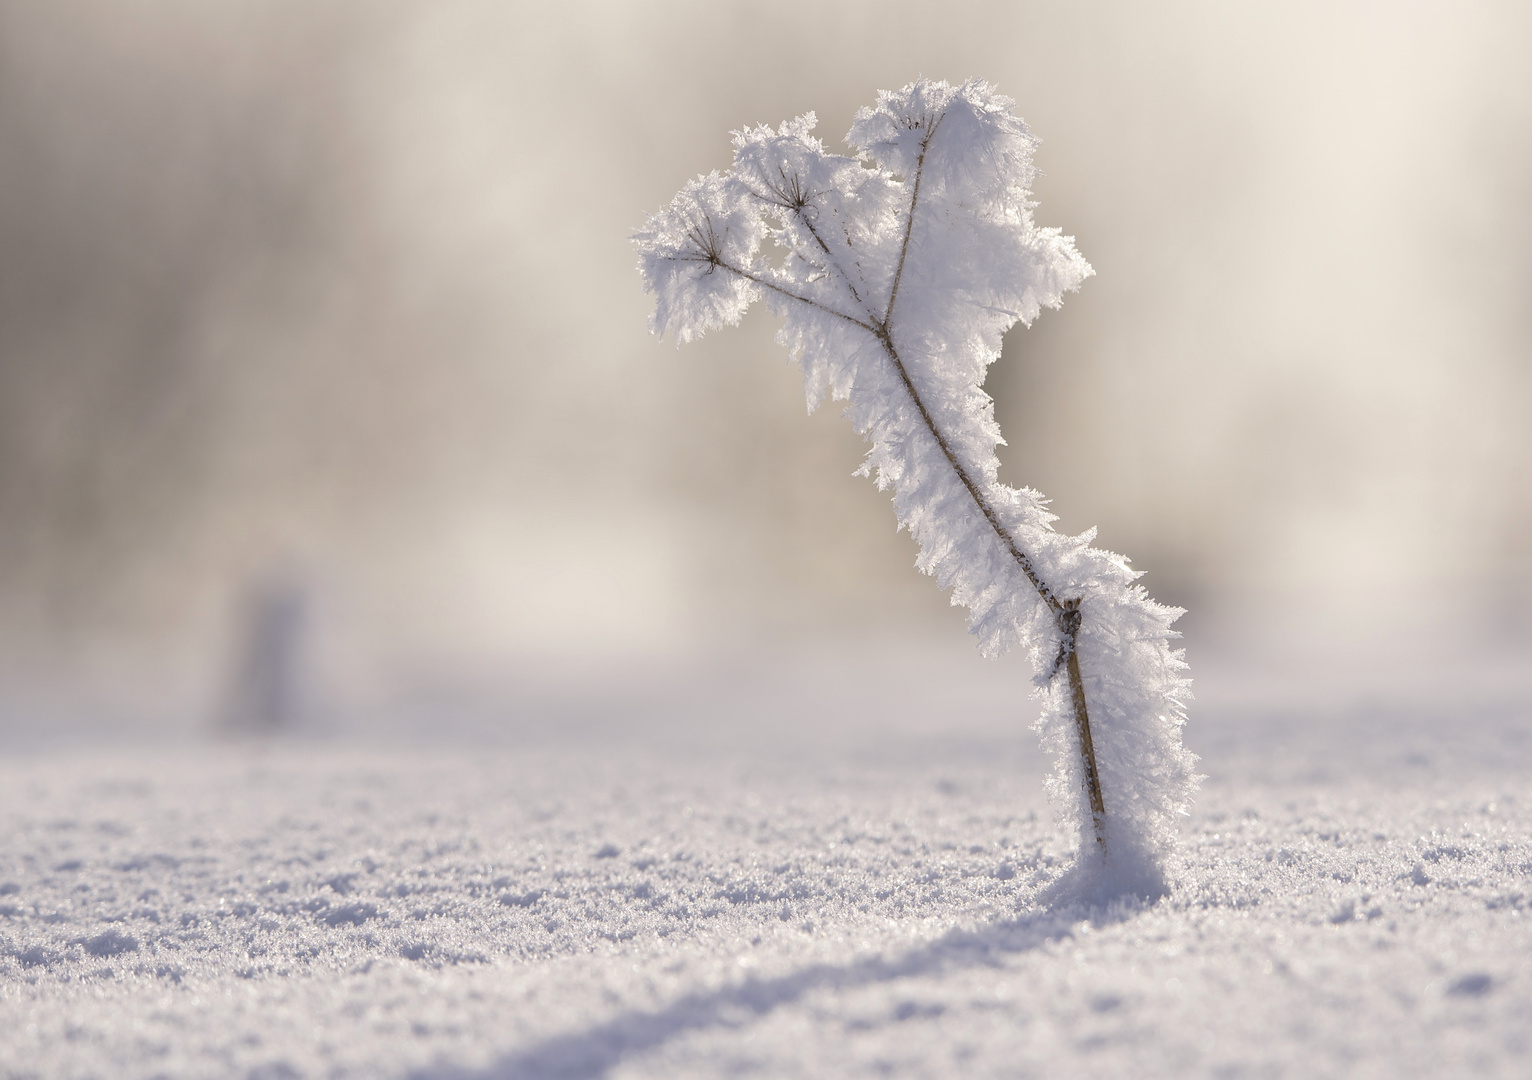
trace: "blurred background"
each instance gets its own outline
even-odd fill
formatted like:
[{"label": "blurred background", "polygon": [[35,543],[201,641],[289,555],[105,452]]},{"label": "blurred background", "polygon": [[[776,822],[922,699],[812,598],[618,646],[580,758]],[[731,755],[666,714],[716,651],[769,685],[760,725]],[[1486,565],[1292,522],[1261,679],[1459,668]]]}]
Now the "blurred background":
[{"label": "blurred background", "polygon": [[18,735],[281,726],[345,730],[651,714],[690,708],[723,724],[894,709],[935,726],[1025,704],[1025,663],[983,664],[880,493],[852,475],[864,449],[833,405],[811,416],[767,314],[683,350],[653,338],[628,236],[690,176],[729,163],[728,130],[814,110],[833,149],[859,106],[917,76],[994,81],[1041,138],[1038,221],[1073,234],[1099,276],[1008,342],[988,381],[1007,440],[1002,477],[1049,494],[1065,528],[1130,556],[1156,598],[1191,609],[1182,624],[1204,707],[1285,696],[1457,693],[1513,677],[1532,656],[1532,9],[1523,3],[828,3],[799,11],[723,2],[537,4],[454,0],[0,0],[0,726]]}]

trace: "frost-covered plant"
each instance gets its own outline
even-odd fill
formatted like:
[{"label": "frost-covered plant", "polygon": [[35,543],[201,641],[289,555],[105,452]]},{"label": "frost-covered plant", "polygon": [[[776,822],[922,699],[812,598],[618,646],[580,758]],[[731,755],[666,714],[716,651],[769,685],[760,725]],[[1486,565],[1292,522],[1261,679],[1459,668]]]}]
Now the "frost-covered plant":
[{"label": "frost-covered plant", "polygon": [[[1180,736],[1189,685],[1182,653],[1169,648],[1179,610],[1152,602],[1124,558],[1091,546],[1095,531],[1072,537],[1057,532],[1040,493],[1000,483],[995,449],[1002,439],[983,380],[1011,325],[1030,322],[1094,272],[1066,235],[1034,224],[1030,197],[1035,139],[1012,111],[1014,103],[977,79],[957,86],[921,79],[859,111],[846,140],[857,156],[830,154],[812,134],[815,115],[734,133],[734,167],[696,178],[635,235],[644,282],[658,298],[650,329],[688,341],[709,330],[736,324],[757,298],[785,320],[777,338],[802,366],[811,411],[829,391],[872,447],[860,471],[892,494],[898,520],[921,546],[917,564],[970,611],[970,627],[987,657],[1024,642],[1030,649],[1044,706],[1037,729],[1056,760],[1049,791],[1081,836],[1082,867],[1110,867],[1120,886],[1144,893],[1163,890],[1165,857],[1198,778]],[[783,256],[774,262],[762,249],[768,239]]]}]

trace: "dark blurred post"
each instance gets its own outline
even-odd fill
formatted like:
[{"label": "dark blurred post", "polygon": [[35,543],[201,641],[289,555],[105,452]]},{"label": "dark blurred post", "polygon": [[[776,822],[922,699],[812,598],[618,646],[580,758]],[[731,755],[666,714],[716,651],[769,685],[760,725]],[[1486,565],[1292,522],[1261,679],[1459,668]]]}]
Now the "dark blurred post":
[{"label": "dark blurred post", "polygon": [[309,613],[306,590],[291,576],[274,576],[257,581],[244,598],[239,611],[232,677],[220,720],[222,729],[234,734],[269,734],[294,729],[303,719],[303,654]]}]

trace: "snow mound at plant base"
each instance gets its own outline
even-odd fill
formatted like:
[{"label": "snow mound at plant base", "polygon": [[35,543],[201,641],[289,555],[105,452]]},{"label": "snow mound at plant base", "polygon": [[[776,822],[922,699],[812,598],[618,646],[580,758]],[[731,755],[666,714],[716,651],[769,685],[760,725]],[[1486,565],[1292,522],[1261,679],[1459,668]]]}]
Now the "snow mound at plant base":
[{"label": "snow mound at plant base", "polygon": [[[1270,745],[1207,754],[1207,791],[1183,830],[1173,890],[1157,902],[1082,903],[1063,874],[1074,858],[1040,794],[1041,763],[980,740],[936,750],[916,740],[878,755],[646,750],[621,740],[514,750],[365,751],[338,745],[205,748],[105,756],[55,750],[0,760],[0,1076],[368,1077],[1061,1076],[1527,1076],[1532,1069],[1532,795],[1527,792],[1527,725],[1500,717],[1479,740],[1485,762],[1451,758],[1425,725],[1409,737],[1375,741],[1365,772],[1329,758],[1321,770]],[[1282,746],[1307,739],[1285,723]]]}]

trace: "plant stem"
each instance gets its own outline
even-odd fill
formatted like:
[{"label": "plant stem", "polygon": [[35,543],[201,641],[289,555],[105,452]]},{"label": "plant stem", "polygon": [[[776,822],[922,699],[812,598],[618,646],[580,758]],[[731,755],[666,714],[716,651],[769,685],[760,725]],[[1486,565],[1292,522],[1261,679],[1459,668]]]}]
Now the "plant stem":
[{"label": "plant stem", "polygon": [[1067,674],[1074,710],[1084,772],[1084,783],[1091,806],[1095,835],[1102,854],[1106,854],[1105,810],[1089,721],[1085,694],[1076,645],[1081,619],[1079,608],[1080,600],[1076,598],[1066,602],[1066,609],[1069,614],[1065,645],[1067,649]]},{"label": "plant stem", "polygon": [[1055,616],[1055,621],[1063,637],[1060,653],[1067,658],[1067,672],[1082,761],[1084,783],[1091,808],[1095,837],[1104,856],[1107,849],[1104,802],[1094,750],[1084,686],[1079,664],[1077,644],[1082,619],[1079,597],[1061,601],[1038,575],[1031,560],[1000,522],[996,513],[938,428],[910,378],[885,326],[877,330],[877,335],[928,429],[969,494]]},{"label": "plant stem", "polygon": [[1080,597],[1063,601],[1039,575],[1031,558],[1016,542],[936,424],[900,356],[893,339],[893,317],[914,224],[927,148],[943,118],[938,117],[927,131],[915,166],[908,217],[887,307],[881,320],[871,312],[852,284],[851,279],[802,210],[807,200],[798,196],[772,204],[799,215],[852,296],[868,317],[864,320],[788,290],[760,276],[722,260],[711,236],[711,222],[707,236],[698,238],[699,260],[728,271],[788,298],[846,320],[874,335],[880,342],[932,437],[979,509],[1053,615],[1061,637],[1060,660],[1065,662],[1083,769],[1083,782],[1090,805],[1095,836],[1104,857],[1107,850],[1104,806],[1077,647],[1081,624]]},{"label": "plant stem", "polygon": [[1081,618],[1079,597],[1062,602],[1037,573],[1030,557],[1019,547],[941,433],[917,391],[892,341],[891,324],[913,229],[927,149],[943,117],[938,117],[927,131],[917,159],[906,226],[886,314],[875,330],[925,423],[967,491],[1049,608],[1063,637],[1062,650],[1067,659],[1067,672],[1082,762],[1084,786],[1090,803],[1095,836],[1104,857],[1107,850],[1104,802],[1101,789],[1077,647]]}]

